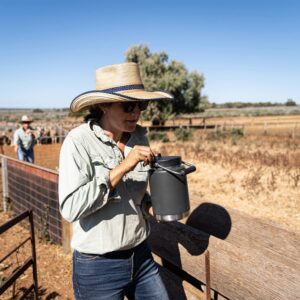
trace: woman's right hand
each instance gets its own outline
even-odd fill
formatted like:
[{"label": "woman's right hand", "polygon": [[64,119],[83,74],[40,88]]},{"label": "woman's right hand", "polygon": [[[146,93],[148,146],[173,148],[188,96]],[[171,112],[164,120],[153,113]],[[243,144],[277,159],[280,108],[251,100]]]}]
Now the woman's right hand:
[{"label": "woman's right hand", "polygon": [[145,146],[135,145],[126,157],[122,162],[122,163],[110,171],[110,183],[111,189],[115,188],[118,183],[126,173],[132,171],[139,162],[143,161],[145,166],[149,164],[153,160],[156,155],[161,155],[152,151],[149,146]]},{"label": "woman's right hand", "polygon": [[127,172],[133,170],[138,163],[143,161],[144,162],[144,166],[148,165],[153,160],[155,155],[150,148],[151,147],[145,146],[135,145],[124,160],[123,163],[125,167]]}]

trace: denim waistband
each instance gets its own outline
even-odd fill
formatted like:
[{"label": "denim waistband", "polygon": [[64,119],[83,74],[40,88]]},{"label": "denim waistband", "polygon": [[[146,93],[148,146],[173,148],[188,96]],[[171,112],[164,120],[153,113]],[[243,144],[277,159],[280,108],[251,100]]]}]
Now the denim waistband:
[{"label": "denim waistband", "polygon": [[110,252],[103,254],[94,254],[84,253],[77,251],[79,254],[81,253],[85,255],[94,257],[95,256],[103,257],[113,259],[120,259],[124,258],[125,259],[130,257],[134,254],[133,253],[144,247],[147,247],[147,242],[146,240],[144,241],[138,245],[130,249],[124,250],[119,250]]}]

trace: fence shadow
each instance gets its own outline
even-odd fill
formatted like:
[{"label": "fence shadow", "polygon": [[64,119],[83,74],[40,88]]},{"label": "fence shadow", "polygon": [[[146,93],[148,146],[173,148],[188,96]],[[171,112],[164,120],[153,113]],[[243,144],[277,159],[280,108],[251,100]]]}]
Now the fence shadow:
[{"label": "fence shadow", "polygon": [[223,207],[219,205],[211,203],[203,203],[194,209],[184,224],[177,222],[172,222],[168,223],[151,220],[152,226],[152,232],[150,238],[151,247],[154,253],[161,257],[162,266],[172,273],[176,275],[176,287],[168,285],[170,275],[162,270],[162,276],[166,284],[169,295],[171,299],[182,300],[188,299],[183,286],[183,280],[188,282],[203,292],[203,283],[191,275],[183,269],[180,251],[180,247],[184,247],[191,256],[199,256],[203,254],[208,247],[210,234],[211,235],[221,239],[226,239],[230,232],[231,228],[231,219],[227,210]]}]

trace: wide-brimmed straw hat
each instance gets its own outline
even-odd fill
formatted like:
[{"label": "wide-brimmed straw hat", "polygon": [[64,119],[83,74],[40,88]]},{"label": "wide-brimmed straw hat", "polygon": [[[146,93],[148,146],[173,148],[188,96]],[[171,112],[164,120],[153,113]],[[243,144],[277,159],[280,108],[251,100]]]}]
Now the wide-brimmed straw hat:
[{"label": "wide-brimmed straw hat", "polygon": [[144,90],[144,86],[141,79],[138,65],[135,63],[122,63],[124,64],[119,64],[102,67],[96,70],[96,90],[88,91],[77,96],[72,102],[70,108],[72,112],[77,112],[88,108],[93,105],[102,103],[135,101],[172,99],[173,98],[170,94],[160,91],[149,92]]},{"label": "wide-brimmed straw hat", "polygon": [[26,115],[23,115],[21,118],[20,124],[21,123],[30,123],[34,121]]}]

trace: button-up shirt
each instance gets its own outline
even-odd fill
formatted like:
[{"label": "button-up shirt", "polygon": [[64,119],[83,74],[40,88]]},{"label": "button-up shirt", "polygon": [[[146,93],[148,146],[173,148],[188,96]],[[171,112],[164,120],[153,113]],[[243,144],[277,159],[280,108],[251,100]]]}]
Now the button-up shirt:
[{"label": "button-up shirt", "polygon": [[23,128],[24,127],[21,127],[15,131],[14,135],[13,144],[16,145],[20,146],[23,149],[28,150],[34,147],[35,141],[35,139],[32,133],[26,133]]},{"label": "button-up shirt", "polygon": [[[91,125],[87,123],[73,129],[67,136],[61,148],[59,170],[59,196],[60,210],[63,217],[73,224],[73,234],[71,244],[72,248],[85,253],[102,254],[117,250],[129,249],[139,244],[146,239],[149,234],[149,226],[141,211],[141,202],[146,192],[148,180],[148,166],[144,167],[142,163],[138,163],[134,170],[126,173],[114,189],[110,190],[109,172],[123,161],[123,156],[116,143],[104,133],[103,129],[97,125]],[[146,130],[138,125],[125,145],[124,156],[125,158],[135,145],[148,145],[148,140],[146,136]]]}]

